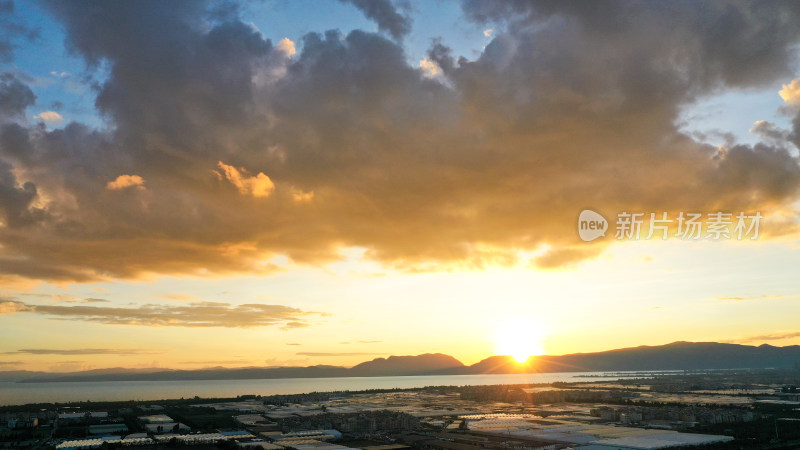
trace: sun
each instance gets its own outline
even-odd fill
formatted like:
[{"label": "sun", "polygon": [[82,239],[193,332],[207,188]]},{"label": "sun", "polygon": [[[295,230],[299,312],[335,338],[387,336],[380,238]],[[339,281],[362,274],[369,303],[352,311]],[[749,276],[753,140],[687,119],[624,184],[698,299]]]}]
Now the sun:
[{"label": "sun", "polygon": [[532,321],[521,318],[502,320],[495,328],[493,336],[494,347],[496,355],[510,355],[519,363],[524,363],[532,356],[545,354],[543,342],[544,335],[542,328]]}]

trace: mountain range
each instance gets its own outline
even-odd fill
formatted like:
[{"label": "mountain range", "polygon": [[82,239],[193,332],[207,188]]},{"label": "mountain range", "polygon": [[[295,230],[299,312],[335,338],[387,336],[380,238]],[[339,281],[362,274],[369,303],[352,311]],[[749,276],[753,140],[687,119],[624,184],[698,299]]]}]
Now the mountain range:
[{"label": "mountain range", "polygon": [[754,346],[709,342],[676,342],[658,346],[643,346],[590,353],[579,353],[555,356],[535,356],[519,364],[511,356],[492,356],[471,365],[465,365],[451,356],[439,353],[413,356],[392,356],[364,362],[349,368],[337,366],[321,365],[302,367],[274,367],[212,368],[189,370],[112,368],[66,373],[19,371],[0,372],[0,381],[12,381],[32,383],[41,382],[149,381],[302,378],[444,375],[500,374],[614,371],[687,370],[718,369],[800,368],[800,346],[777,347],[768,345]]}]

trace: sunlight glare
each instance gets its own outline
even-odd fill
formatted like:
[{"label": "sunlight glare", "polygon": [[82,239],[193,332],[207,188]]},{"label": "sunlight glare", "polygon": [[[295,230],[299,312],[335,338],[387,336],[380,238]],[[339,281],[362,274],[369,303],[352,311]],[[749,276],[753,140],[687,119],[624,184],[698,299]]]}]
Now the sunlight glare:
[{"label": "sunlight glare", "polygon": [[544,338],[544,334],[541,326],[530,320],[519,318],[501,321],[495,328],[493,339],[495,347],[495,353],[498,355],[511,355],[518,363],[523,363],[529,359],[529,357],[545,354],[543,342]]}]

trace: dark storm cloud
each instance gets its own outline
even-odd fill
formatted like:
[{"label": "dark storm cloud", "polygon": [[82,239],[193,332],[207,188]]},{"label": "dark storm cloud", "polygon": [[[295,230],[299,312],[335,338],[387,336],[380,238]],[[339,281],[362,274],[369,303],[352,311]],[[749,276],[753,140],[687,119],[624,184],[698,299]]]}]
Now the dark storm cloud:
[{"label": "dark storm cloud", "polygon": [[0,3],[0,62],[13,62],[14,52],[19,45],[18,41],[22,40],[33,41],[39,37],[39,30],[28,26],[20,22],[18,18],[15,14],[15,4],[13,0],[2,0]]},{"label": "dark storm cloud", "polygon": [[769,142],[778,143],[782,143],[787,141],[790,135],[789,131],[778,128],[775,124],[762,120],[756,122],[750,130],[750,132],[758,135]]},{"label": "dark storm cloud", "polygon": [[512,33],[518,36],[534,30],[536,24],[546,27],[555,23],[566,28],[578,27],[585,40],[583,47],[593,47],[592,38],[601,39],[596,44],[615,47],[603,53],[614,58],[627,52],[647,51],[642,55],[644,66],[661,63],[665,66],[642,67],[646,70],[682,71],[685,77],[675,77],[674,82],[693,83],[692,88],[702,88],[705,83],[724,82],[730,85],[746,85],[773,80],[776,75],[789,75],[790,64],[794,58],[792,46],[788,44],[796,40],[800,31],[794,25],[800,13],[800,5],[790,1],[774,2],[768,9],[756,1],[724,1],[699,4],[690,0],[680,0],[668,2],[640,2],[625,0],[610,0],[587,3],[576,0],[551,0],[535,1],[513,0],[466,0],[461,4],[465,15],[476,22],[499,21],[507,22]]},{"label": "dark storm cloud", "polygon": [[[574,228],[576,214],[589,204],[610,211],[763,211],[785,208],[796,198],[800,171],[786,141],[767,140],[762,144],[712,147],[678,130],[680,109],[703,94],[790,81],[791,52],[800,41],[798,5],[793,2],[591,2],[464,2],[465,15],[476,22],[498,22],[496,35],[475,60],[462,59],[442,42],[433,45],[427,57],[442,70],[433,80],[408,63],[401,45],[381,35],[362,31],[306,34],[297,54],[288,41],[274,46],[252,27],[237,20],[238,11],[195,2],[64,2],[46,3],[67,32],[67,48],[92,66],[108,67],[108,77],[97,86],[96,106],[112,126],[103,130],[72,122],[60,128],[26,127],[18,118],[33,101],[22,81],[6,77],[5,124],[0,127],[0,274],[26,278],[79,281],[161,274],[267,273],[281,269],[266,262],[279,253],[299,262],[322,263],[339,258],[342,247],[365,247],[367,257],[408,271],[517,264],[519,251],[551,246],[534,264],[558,268],[597,255],[604,245],[579,244]],[[286,318],[281,327],[303,326],[305,321]],[[126,311],[118,320],[146,320]]]},{"label": "dark storm cloud", "polygon": [[15,123],[4,124],[0,130],[0,150],[7,156],[27,163],[29,156],[34,150],[29,138],[29,130]]},{"label": "dark storm cloud", "polygon": [[410,18],[399,13],[391,0],[339,0],[345,3],[350,3],[359,9],[368,18],[372,20],[377,24],[380,31],[386,31],[395,39],[400,40],[411,31],[412,24]]},{"label": "dark storm cloud", "polygon": [[36,97],[30,88],[10,73],[2,73],[0,76],[0,120],[5,119],[23,116],[27,107],[35,103]]},{"label": "dark storm cloud", "polygon": [[134,308],[83,305],[73,306],[28,304],[13,300],[0,300],[0,314],[33,313],[56,319],[74,320],[116,325],[167,326],[190,327],[214,327],[247,328],[265,326],[280,326],[285,329],[298,328],[310,326],[309,319],[328,316],[324,313],[309,312],[281,305],[253,304],[234,305],[214,302],[199,302],[178,306],[147,304]]},{"label": "dark storm cloud", "polygon": [[0,223],[3,223],[7,228],[12,229],[35,223],[41,220],[45,217],[45,213],[43,209],[33,206],[34,201],[37,199],[38,194],[36,185],[32,182],[26,182],[21,185],[12,171],[12,167],[0,159]]}]

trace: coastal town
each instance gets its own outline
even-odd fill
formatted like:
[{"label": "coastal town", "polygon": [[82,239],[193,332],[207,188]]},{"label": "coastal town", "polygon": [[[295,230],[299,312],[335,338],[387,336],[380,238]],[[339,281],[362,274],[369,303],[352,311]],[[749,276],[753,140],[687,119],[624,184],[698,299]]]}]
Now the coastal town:
[{"label": "coastal town", "polygon": [[451,386],[347,392],[321,392],[291,395],[246,395],[231,399],[178,399],[147,402],[87,402],[68,404],[6,406],[0,409],[5,427],[0,429],[0,448],[54,448],[60,450],[133,447],[142,448],[234,448],[319,450],[352,448],[382,450],[409,448],[452,449],[498,448],[531,449],[650,449],[701,446],[708,448],[794,448],[800,444],[800,371],[784,370],[711,371],[674,373],[641,378],[532,385]]}]

